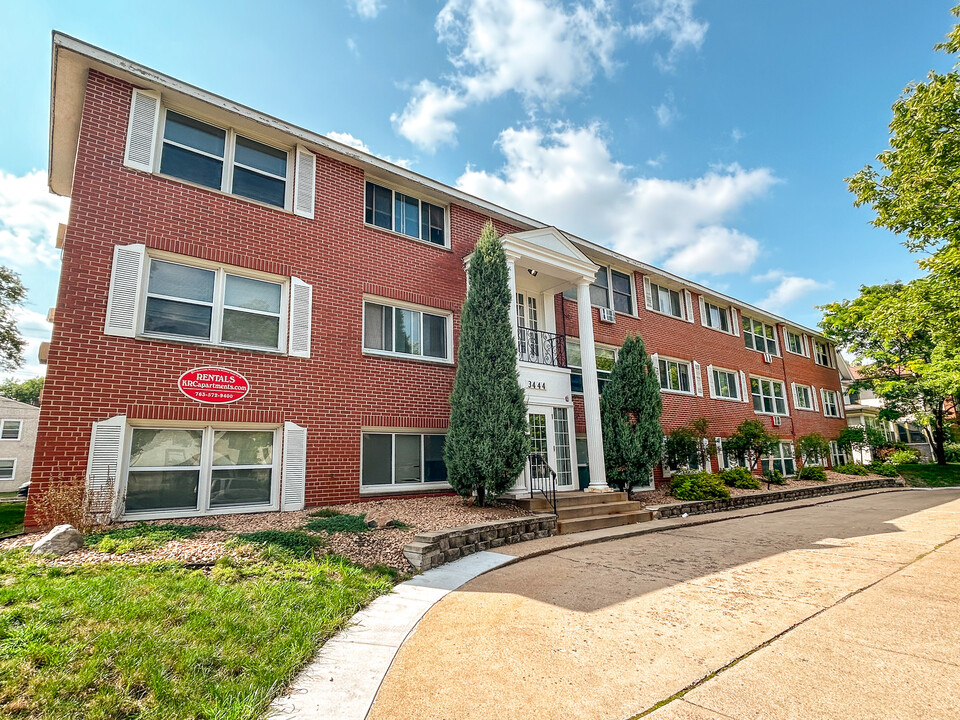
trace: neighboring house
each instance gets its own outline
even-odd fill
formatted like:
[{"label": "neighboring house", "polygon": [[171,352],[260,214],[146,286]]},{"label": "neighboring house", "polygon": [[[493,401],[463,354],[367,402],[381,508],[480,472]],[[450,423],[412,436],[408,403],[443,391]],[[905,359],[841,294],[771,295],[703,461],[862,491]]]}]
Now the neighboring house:
[{"label": "neighboring house", "polygon": [[[861,377],[859,368],[846,362],[841,355],[839,359],[839,370],[844,391],[845,413],[848,425],[852,427],[860,426],[873,428],[882,431],[890,442],[899,442],[919,451],[924,462],[929,461],[933,456],[933,450],[925,432],[907,417],[893,422],[880,419],[879,415],[884,406],[884,400],[876,396],[870,388],[852,388]],[[832,450],[835,465],[849,460],[866,464],[874,458],[871,449],[853,450],[850,459],[832,443]]]},{"label": "neighboring house", "polygon": [[[666,432],[705,415],[720,445],[745,418],[760,419],[784,441],[766,464],[794,472],[794,438],[815,431],[835,438],[845,425],[835,347],[814,330],[313,133],[63,35],[54,34],[49,184],[54,193],[71,197],[70,221],[60,237],[63,272],[50,349],[33,498],[58,478],[84,477],[104,510],[130,519],[283,509],[377,497],[449,492],[442,455],[470,254],[488,218],[503,236],[516,308],[513,319],[533,445],[557,471],[560,489],[606,488],[598,396],[625,336],[642,335],[660,376]],[[528,487],[526,472],[516,482],[517,493]],[[734,462],[721,450],[716,467]]]},{"label": "neighboring house", "polygon": [[23,483],[31,479],[40,408],[8,398],[0,396],[0,492],[13,492]]}]

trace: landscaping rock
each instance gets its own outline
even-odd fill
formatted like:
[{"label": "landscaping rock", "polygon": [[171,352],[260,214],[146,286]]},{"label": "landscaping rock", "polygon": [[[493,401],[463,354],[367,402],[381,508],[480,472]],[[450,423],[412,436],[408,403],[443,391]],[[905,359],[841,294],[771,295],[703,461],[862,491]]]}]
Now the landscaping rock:
[{"label": "landscaping rock", "polygon": [[71,525],[66,524],[56,526],[46,535],[34,544],[30,554],[37,554],[61,556],[79,549],[84,545],[83,535]]},{"label": "landscaping rock", "polygon": [[366,514],[365,519],[369,528],[378,528],[382,529],[395,519],[387,512],[382,510],[374,510]]}]

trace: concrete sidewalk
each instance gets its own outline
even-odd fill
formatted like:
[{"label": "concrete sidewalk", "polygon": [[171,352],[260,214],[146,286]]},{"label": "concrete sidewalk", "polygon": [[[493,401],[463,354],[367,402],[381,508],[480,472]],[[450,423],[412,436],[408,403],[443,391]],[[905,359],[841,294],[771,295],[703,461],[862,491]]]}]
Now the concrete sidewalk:
[{"label": "concrete sidewalk", "polygon": [[[399,651],[370,712],[370,718],[625,718],[650,711],[659,703],[688,691],[649,716],[659,718],[848,718],[897,717],[956,718],[960,692],[960,620],[955,609],[960,576],[956,538],[960,533],[960,490],[882,492],[817,500],[686,519],[537,541],[501,550],[530,559],[488,572],[447,595],[426,614]],[[851,701],[851,692],[871,697]]]}]

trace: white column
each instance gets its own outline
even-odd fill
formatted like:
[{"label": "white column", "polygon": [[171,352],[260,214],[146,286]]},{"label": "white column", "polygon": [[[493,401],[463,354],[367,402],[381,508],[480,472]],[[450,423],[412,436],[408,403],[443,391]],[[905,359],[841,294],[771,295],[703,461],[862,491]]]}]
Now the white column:
[{"label": "white column", "polygon": [[516,268],[515,266],[516,258],[507,253],[508,281],[508,285],[511,293],[510,308],[510,319],[513,332],[514,346],[518,345],[518,324],[516,304],[517,293],[516,284]]},{"label": "white column", "polygon": [[606,479],[600,413],[599,395],[593,326],[589,289],[591,280],[584,279],[577,285],[578,318],[584,403],[587,438],[590,479],[589,491],[610,491]]}]

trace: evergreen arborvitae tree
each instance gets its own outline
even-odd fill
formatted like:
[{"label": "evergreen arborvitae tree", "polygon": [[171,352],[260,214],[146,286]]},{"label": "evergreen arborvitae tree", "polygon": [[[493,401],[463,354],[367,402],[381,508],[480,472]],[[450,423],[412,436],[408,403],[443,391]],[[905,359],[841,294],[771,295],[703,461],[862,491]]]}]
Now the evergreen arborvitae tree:
[{"label": "evergreen arborvitae tree", "polygon": [[529,450],[524,391],[519,387],[516,349],[510,317],[513,308],[505,253],[492,222],[487,222],[470,261],[468,294],[462,311],[457,371],[452,395],[450,424],[446,438],[444,456],[449,482],[457,493],[465,497],[475,492],[479,506],[495,499],[510,487],[523,469]]},{"label": "evergreen arborvitae tree", "polygon": [[632,336],[626,338],[602,395],[600,405],[607,482],[622,491],[627,490],[638,484],[645,484],[653,467],[660,461],[663,444],[663,433],[660,422],[662,407],[659,383],[651,359],[647,354],[642,339]]}]

